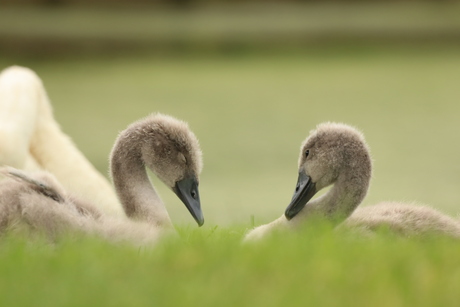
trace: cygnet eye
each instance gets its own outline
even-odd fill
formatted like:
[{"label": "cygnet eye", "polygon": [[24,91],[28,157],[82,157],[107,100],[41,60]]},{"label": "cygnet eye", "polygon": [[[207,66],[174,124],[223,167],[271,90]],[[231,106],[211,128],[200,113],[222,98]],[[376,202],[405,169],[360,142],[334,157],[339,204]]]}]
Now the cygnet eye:
[{"label": "cygnet eye", "polygon": [[181,160],[181,163],[187,164],[187,161],[185,157],[182,153],[179,152],[178,154],[178,158],[180,162]]},{"label": "cygnet eye", "polygon": [[60,200],[56,195],[52,195],[50,196],[54,201],[59,202],[60,202]]},{"label": "cygnet eye", "polygon": [[309,150],[306,150],[305,153],[305,154],[306,159],[309,155]]}]

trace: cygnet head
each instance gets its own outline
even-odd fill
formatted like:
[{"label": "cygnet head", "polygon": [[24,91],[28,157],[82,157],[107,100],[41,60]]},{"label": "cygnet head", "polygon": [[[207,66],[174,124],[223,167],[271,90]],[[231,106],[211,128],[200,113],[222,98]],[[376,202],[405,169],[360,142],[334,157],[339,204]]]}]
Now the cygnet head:
[{"label": "cygnet head", "polygon": [[[201,210],[200,199],[198,190],[199,178],[202,168],[202,154],[197,137],[194,134],[189,128],[187,123],[170,116],[159,114],[153,114],[130,125],[125,131],[121,133],[112,153],[112,174],[114,170],[114,163],[120,162],[126,159],[136,159],[140,158],[146,166],[180,198],[200,226],[204,223],[203,215]],[[120,151],[126,154],[120,159],[114,159],[116,148],[126,146],[141,146],[133,151],[129,149]],[[133,152],[136,152],[141,157],[131,157]],[[126,138],[130,140],[125,142]]]},{"label": "cygnet head", "polygon": [[193,133],[189,128],[187,123],[167,115],[160,114],[156,114],[144,119],[146,126],[141,120],[140,125],[145,129],[144,132],[153,136],[145,139],[144,143],[141,149],[143,159],[148,167],[169,187],[174,190],[177,186],[177,183],[187,178],[194,178],[197,182],[202,169],[202,154],[197,137]]},{"label": "cygnet head", "polygon": [[[330,185],[340,182],[339,193],[346,194],[350,201],[355,207],[344,210],[349,215],[362,200],[367,192],[371,176],[371,161],[368,147],[362,133],[353,127],[344,124],[334,123],[322,123],[314,130],[312,130],[307,138],[302,144],[299,159],[299,171],[298,180],[292,200],[285,212],[285,216],[289,220],[296,216],[308,203],[313,196],[320,190]],[[337,209],[332,207],[327,210],[332,211]],[[334,206],[341,205],[336,202]]]}]

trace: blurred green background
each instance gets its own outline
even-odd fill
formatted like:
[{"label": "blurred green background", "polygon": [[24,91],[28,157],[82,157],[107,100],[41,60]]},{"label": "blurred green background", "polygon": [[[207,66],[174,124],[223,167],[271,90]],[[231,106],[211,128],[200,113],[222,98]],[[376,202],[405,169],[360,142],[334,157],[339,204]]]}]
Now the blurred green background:
[{"label": "blurred green background", "polygon": [[[290,200],[297,178],[297,160],[300,143],[316,125],[324,121],[337,121],[354,125],[363,131],[371,148],[375,168],[371,189],[364,206],[385,200],[415,201],[430,204],[450,214],[460,213],[460,135],[460,4],[456,1],[435,2],[399,1],[388,3],[375,2],[281,3],[220,3],[189,2],[185,7],[179,2],[172,6],[146,3],[129,5],[120,2],[116,7],[102,2],[91,6],[73,1],[42,1],[34,4],[3,1],[0,5],[0,69],[16,64],[33,68],[43,80],[54,107],[57,120],[87,157],[103,174],[107,174],[108,155],[116,135],[131,122],[152,112],[166,113],[187,121],[200,140],[205,155],[200,187],[206,225],[250,225],[252,215],[256,225],[270,221],[281,215]],[[154,178],[175,224],[194,222],[176,197]]]}]

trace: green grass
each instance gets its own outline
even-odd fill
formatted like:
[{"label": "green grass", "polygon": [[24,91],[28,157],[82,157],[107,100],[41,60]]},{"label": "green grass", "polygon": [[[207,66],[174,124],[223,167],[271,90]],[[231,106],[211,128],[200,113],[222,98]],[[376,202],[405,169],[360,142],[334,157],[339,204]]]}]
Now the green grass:
[{"label": "green grass", "polygon": [[459,297],[458,286],[460,280],[460,270],[457,265],[460,254],[460,246],[457,242],[436,238],[420,240],[405,240],[382,234],[372,240],[359,240],[319,230],[309,229],[296,236],[279,236],[257,245],[243,246],[239,243],[239,231],[229,228],[212,231],[186,231],[183,240],[163,242],[153,250],[140,250],[127,246],[112,246],[96,240],[86,239],[66,241],[54,247],[43,245],[39,248],[16,238],[3,241],[0,247],[0,303],[5,306],[261,306],[457,306]]}]

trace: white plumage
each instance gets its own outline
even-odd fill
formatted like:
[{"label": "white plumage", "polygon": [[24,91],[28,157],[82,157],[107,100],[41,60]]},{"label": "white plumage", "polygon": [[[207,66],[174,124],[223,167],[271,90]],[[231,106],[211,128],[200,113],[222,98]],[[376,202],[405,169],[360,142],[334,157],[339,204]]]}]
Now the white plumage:
[{"label": "white plumage", "polygon": [[62,132],[59,125],[54,118],[51,105],[44,87],[40,79],[32,70],[22,67],[15,66],[5,69],[0,75],[0,165],[6,165],[25,170],[46,170],[53,174],[68,191],[88,199],[97,200],[98,208],[107,214],[114,216],[124,216],[122,208],[113,189],[106,178],[100,174],[78,149],[68,136]]}]

